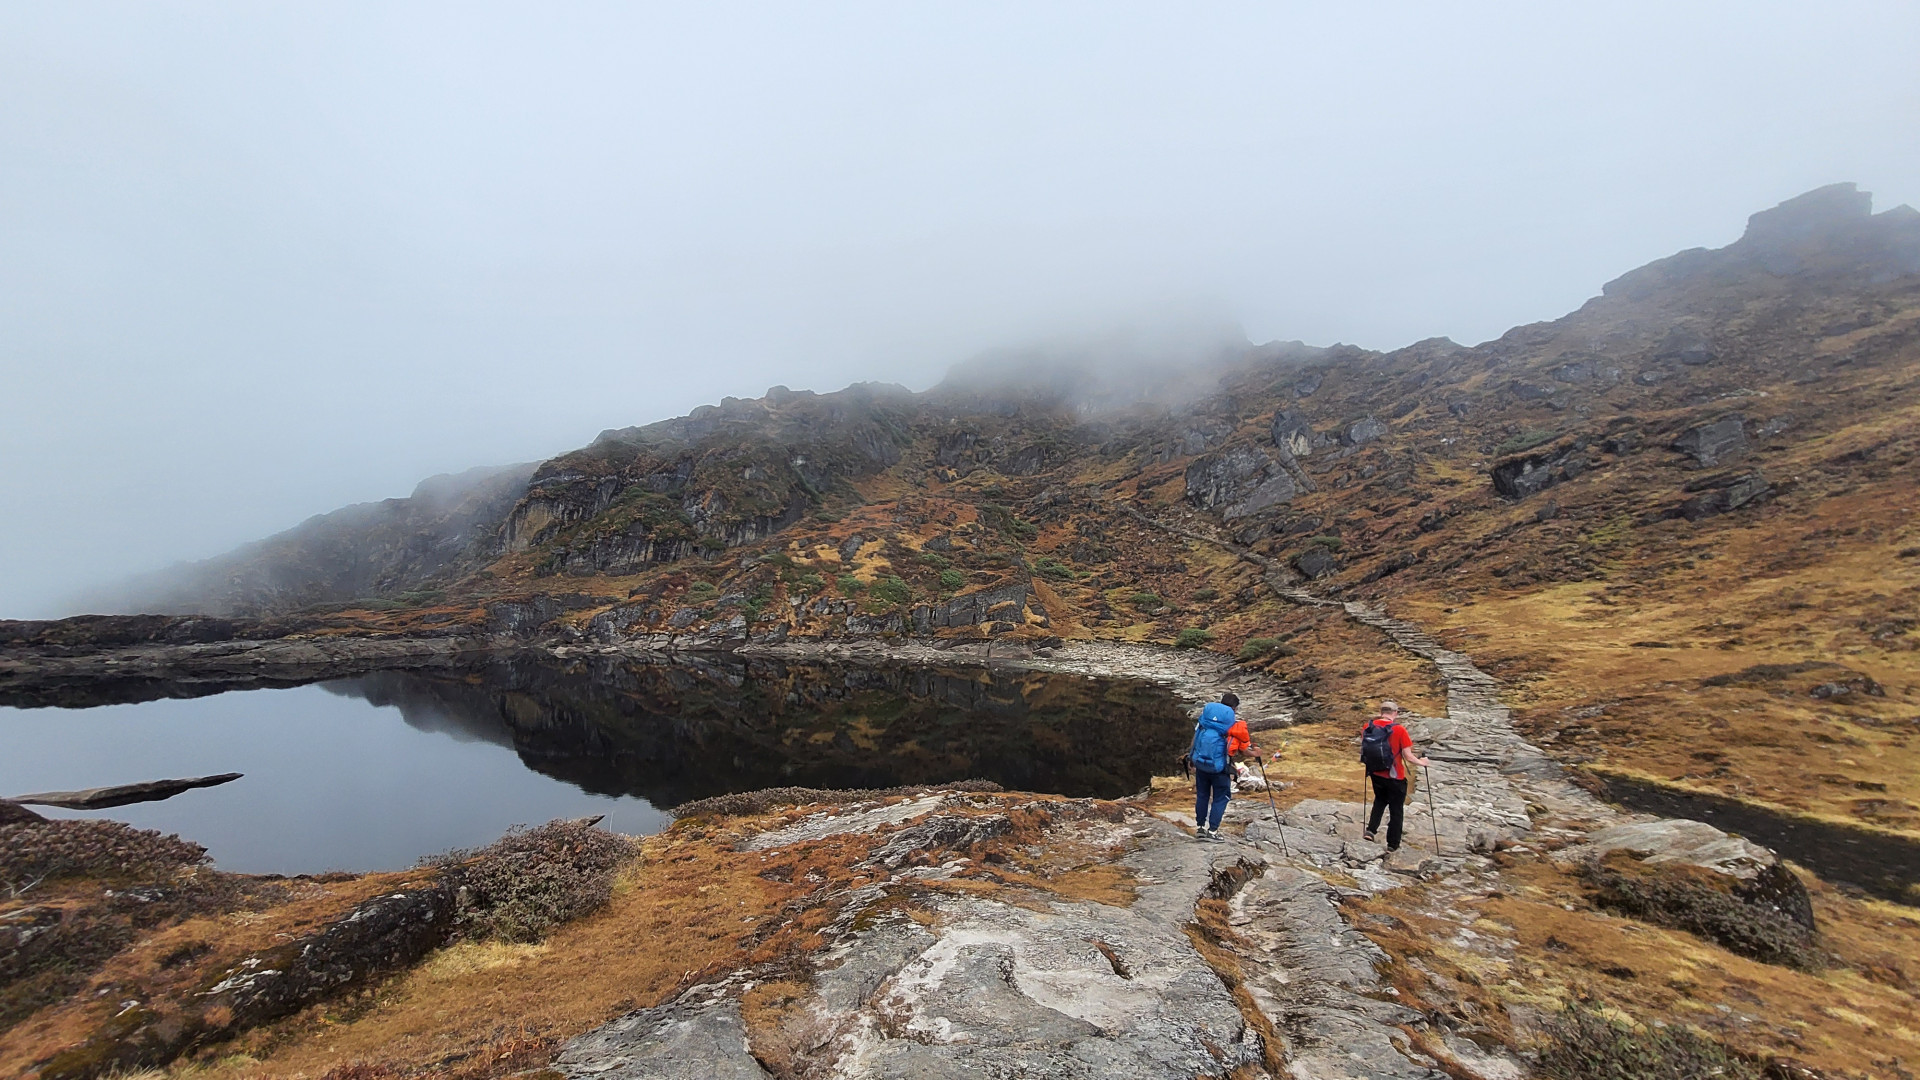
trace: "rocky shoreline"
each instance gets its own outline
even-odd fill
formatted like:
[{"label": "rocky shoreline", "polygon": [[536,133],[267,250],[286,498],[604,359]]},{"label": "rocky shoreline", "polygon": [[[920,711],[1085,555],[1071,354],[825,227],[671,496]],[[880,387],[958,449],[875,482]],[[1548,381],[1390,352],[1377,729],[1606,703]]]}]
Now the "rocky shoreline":
[{"label": "rocky shoreline", "polygon": [[718,648],[703,641],[690,649],[644,641],[607,645],[460,635],[413,637],[339,635],[230,640],[181,644],[154,643],[114,647],[0,648],[0,705],[85,704],[90,692],[108,687],[121,692],[146,681],[190,692],[292,685],[377,671],[457,667],[491,656],[538,652],[559,658],[618,657],[657,663],[722,654],[814,662],[1003,668],[1155,682],[1170,689],[1187,706],[1197,706],[1229,690],[1239,694],[1251,728],[1281,727],[1306,718],[1310,705],[1278,678],[1212,652],[1115,641],[1074,641],[1036,647],[1027,642],[995,639],[959,642],[898,637],[754,641]]}]

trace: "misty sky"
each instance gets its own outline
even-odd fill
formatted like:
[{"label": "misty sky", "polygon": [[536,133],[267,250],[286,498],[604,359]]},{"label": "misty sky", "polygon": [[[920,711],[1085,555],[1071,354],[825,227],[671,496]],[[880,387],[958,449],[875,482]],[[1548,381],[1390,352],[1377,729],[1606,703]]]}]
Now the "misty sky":
[{"label": "misty sky", "polygon": [[89,586],[270,533],[347,502],[402,495],[431,473],[552,455],[598,433],[780,383],[825,391],[862,378],[929,386],[951,362],[991,347],[1140,326],[1239,323],[1249,336],[1389,348],[1441,333],[1469,343],[1570,310],[1623,270],[1684,247],[1730,243],[1750,213],[1825,182],[1856,180],[1884,207],[1920,200],[1920,4],[1257,5],[727,4],[84,3],[0,1],[0,618],[63,615]]}]

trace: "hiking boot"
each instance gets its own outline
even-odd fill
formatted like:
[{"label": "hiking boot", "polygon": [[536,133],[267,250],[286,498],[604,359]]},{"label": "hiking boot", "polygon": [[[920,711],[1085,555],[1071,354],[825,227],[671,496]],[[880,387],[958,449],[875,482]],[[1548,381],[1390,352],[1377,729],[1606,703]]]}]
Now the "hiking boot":
[{"label": "hiking boot", "polygon": [[1224,841],[1217,830],[1207,829],[1201,829],[1198,837],[1203,841],[1208,842],[1219,843]]},{"label": "hiking boot", "polygon": [[1363,841],[1370,843],[1376,842],[1376,833],[1372,831],[1365,831],[1363,834]]}]

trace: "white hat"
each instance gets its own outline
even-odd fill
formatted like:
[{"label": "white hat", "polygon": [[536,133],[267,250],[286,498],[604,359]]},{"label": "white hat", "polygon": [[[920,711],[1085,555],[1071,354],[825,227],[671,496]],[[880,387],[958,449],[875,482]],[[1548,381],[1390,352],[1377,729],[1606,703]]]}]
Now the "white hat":
[{"label": "white hat", "polygon": [[1395,701],[1390,699],[1382,701],[1380,708],[1382,712],[1389,712],[1396,713],[1399,711],[1399,707]]}]

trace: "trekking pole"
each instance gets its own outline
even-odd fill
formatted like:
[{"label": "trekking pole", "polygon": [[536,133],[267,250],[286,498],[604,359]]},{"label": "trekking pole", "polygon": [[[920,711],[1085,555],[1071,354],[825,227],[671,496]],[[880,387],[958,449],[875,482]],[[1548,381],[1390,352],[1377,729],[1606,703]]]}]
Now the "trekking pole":
[{"label": "trekking pole", "polygon": [[1284,857],[1290,858],[1290,853],[1284,835],[1284,827],[1279,818],[1271,784],[1266,772],[1263,759],[1256,757],[1256,761],[1260,768],[1262,779],[1266,789],[1270,805],[1276,824],[1276,830],[1279,834]]},{"label": "trekking pole", "polygon": [[1433,831],[1436,858],[1441,855],[1441,851],[1437,828],[1437,813],[1434,808],[1433,782],[1430,765],[1426,770],[1428,782],[1428,791],[1430,811],[1430,821]]}]

